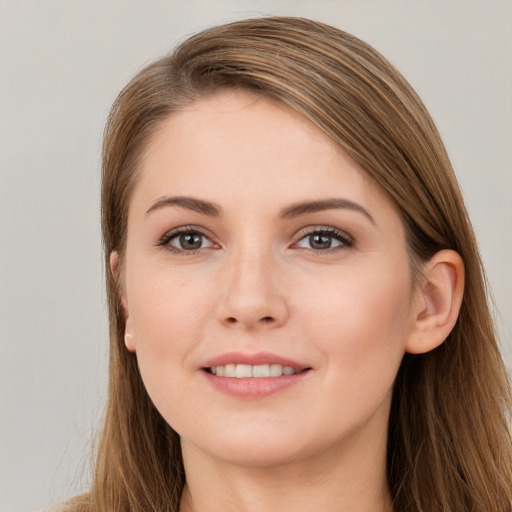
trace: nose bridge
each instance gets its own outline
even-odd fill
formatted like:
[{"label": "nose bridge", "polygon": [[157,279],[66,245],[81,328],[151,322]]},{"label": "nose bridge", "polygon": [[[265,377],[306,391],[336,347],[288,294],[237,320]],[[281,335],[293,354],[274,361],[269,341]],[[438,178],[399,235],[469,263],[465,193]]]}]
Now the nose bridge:
[{"label": "nose bridge", "polygon": [[249,242],[240,244],[236,249],[234,248],[225,263],[225,275],[222,300],[219,309],[219,320],[226,324],[236,324],[251,328],[282,325],[288,315],[288,309],[279,277],[278,261],[271,247],[256,243]]}]

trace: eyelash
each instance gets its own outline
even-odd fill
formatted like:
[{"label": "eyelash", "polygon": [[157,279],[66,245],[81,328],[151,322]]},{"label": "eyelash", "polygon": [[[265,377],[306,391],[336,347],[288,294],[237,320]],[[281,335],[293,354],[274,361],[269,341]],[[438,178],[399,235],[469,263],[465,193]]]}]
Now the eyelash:
[{"label": "eyelash", "polygon": [[[328,254],[343,249],[354,247],[354,239],[347,234],[335,228],[322,226],[313,226],[303,229],[298,235],[297,241],[292,245],[294,246],[309,237],[316,235],[322,235],[338,241],[340,245],[324,249],[304,248],[300,250],[305,250],[317,254]],[[213,245],[217,245],[210,238],[198,228],[193,226],[182,226],[164,234],[157,242],[157,246],[164,247],[172,253],[183,255],[193,255],[202,249],[208,248],[206,247],[201,247],[197,249],[188,250],[175,247],[169,244],[172,240],[182,235],[192,234],[198,235],[208,240]]]}]

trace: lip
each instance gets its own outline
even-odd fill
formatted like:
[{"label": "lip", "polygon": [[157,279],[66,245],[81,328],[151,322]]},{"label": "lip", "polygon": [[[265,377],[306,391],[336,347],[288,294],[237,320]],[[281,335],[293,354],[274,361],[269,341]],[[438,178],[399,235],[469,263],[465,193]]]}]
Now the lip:
[{"label": "lip", "polygon": [[[265,398],[295,386],[302,382],[310,373],[311,367],[288,358],[268,352],[263,352],[252,354],[248,354],[232,352],[223,354],[207,361],[200,366],[201,373],[211,386],[222,393],[236,398],[248,400]],[[228,364],[245,364],[253,366],[267,364],[278,364],[291,367],[299,373],[291,375],[284,375],[277,377],[249,378],[219,377],[204,370],[213,366],[223,366]]]},{"label": "lip", "polygon": [[213,366],[224,366],[228,364],[245,364],[253,366],[267,364],[279,364],[283,366],[288,366],[299,372],[311,368],[309,365],[300,363],[291,359],[269,352],[262,352],[251,354],[236,352],[229,352],[221,355],[207,361],[199,367],[202,369],[209,368]]}]

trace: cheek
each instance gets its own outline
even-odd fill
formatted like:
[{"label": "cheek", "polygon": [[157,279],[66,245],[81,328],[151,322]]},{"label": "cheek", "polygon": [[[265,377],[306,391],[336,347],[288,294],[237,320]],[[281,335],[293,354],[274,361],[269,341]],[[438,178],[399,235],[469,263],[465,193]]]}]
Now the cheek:
[{"label": "cheek", "polygon": [[343,378],[345,384],[359,394],[364,386],[375,380],[375,385],[379,385],[379,377],[384,387],[391,385],[403,355],[409,327],[410,305],[411,296],[409,279],[402,277],[394,280],[392,273],[374,272],[370,273],[366,270],[360,275],[355,271],[339,280],[330,280],[317,287],[316,291],[303,305],[304,311],[309,311],[309,315],[304,315],[303,329],[307,330],[309,339],[314,340],[332,369],[329,377],[334,379]]},{"label": "cheek", "polygon": [[200,328],[209,309],[209,301],[202,287],[190,286],[175,276],[171,276],[158,272],[158,278],[153,279],[151,275],[144,276],[131,283],[132,287],[128,292],[134,300],[130,304],[130,313],[135,339],[135,348],[139,367],[144,384],[151,399],[166,421],[175,428],[181,424],[175,418],[181,418],[182,412],[191,406],[187,397],[192,391],[189,377],[194,370],[190,355],[201,342]]},{"label": "cheek", "polygon": [[128,284],[128,296],[134,299],[129,304],[129,311],[136,341],[136,350],[140,360],[151,357],[156,363],[165,362],[175,364],[182,362],[187,353],[201,340],[197,333],[199,326],[204,325],[204,318],[212,315],[211,299],[208,293],[208,287],[194,284],[170,272],[155,271],[144,274],[139,274],[137,279]]}]

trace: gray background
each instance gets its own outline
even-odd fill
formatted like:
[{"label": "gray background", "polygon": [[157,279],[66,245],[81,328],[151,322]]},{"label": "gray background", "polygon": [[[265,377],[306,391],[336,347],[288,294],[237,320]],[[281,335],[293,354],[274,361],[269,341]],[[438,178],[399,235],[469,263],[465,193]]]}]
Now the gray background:
[{"label": "gray background", "polygon": [[81,491],[88,482],[88,459],[104,401],[106,378],[106,318],[99,223],[99,158],[102,130],[108,109],[118,91],[142,65],[163,54],[187,35],[212,24],[260,14],[287,14],[311,17],[334,24],[370,42],[403,72],[423,98],[440,128],[462,185],[495,296],[507,365],[512,364],[512,156],[512,4],[509,0],[377,1],[319,0],[309,1],[274,0],[158,1],[0,0],[0,511],[28,511]]}]

